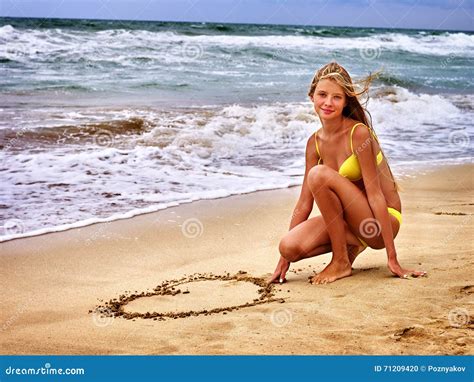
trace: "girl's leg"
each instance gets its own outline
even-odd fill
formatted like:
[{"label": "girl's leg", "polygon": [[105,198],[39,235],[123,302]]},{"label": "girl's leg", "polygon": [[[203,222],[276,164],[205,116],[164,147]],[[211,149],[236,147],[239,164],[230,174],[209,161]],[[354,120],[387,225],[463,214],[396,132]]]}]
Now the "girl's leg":
[{"label": "girl's leg", "polygon": [[[300,260],[331,252],[332,248],[330,238],[324,220],[322,216],[318,216],[309,219],[296,226],[283,237],[279,246],[280,254],[286,259],[291,262],[296,262]],[[356,236],[352,233],[348,226],[344,223],[345,227],[344,238],[351,250],[349,262],[353,262],[358,253],[360,253],[362,248],[360,243]]]},{"label": "girl's leg", "polygon": [[[290,262],[296,262],[300,260],[330,252],[332,250],[329,237],[322,216],[318,216],[307,220],[296,226],[285,235],[281,241],[279,246],[281,257],[273,274],[268,282],[277,282],[280,280],[285,280],[285,275],[289,268]],[[361,246],[354,234],[347,228],[346,237],[348,241],[349,261],[352,264],[359,253],[360,253],[366,248]]]},{"label": "girl's leg", "polygon": [[[343,277],[350,275],[350,263],[348,257],[346,234],[347,229],[358,236],[363,238],[371,248],[383,248],[383,240],[380,234],[373,237],[366,237],[360,232],[362,223],[365,219],[374,217],[365,195],[358,187],[329,167],[324,165],[319,165],[311,169],[308,175],[308,183],[316,202],[323,217],[332,244],[333,258],[330,264],[318,275],[312,280],[315,284],[331,282]],[[398,221],[392,216],[392,228],[395,236],[398,231]]]}]

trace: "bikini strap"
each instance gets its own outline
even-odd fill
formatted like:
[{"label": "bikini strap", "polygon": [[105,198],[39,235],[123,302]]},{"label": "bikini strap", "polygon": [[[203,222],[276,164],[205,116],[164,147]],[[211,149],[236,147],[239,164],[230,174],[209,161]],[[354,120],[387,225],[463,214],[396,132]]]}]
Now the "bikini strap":
[{"label": "bikini strap", "polygon": [[353,149],[353,145],[352,140],[353,133],[355,129],[358,125],[361,125],[366,126],[370,133],[377,142],[377,143],[379,142],[377,136],[376,136],[374,131],[363,123],[361,122],[358,123],[356,123],[352,128],[350,136],[350,142],[351,152],[354,153]]},{"label": "bikini strap", "polygon": [[350,137],[350,142],[351,152],[354,153],[353,149],[353,145],[352,138],[354,130],[358,125],[364,125],[365,127],[364,123],[359,122],[359,123],[354,124],[351,130]]}]

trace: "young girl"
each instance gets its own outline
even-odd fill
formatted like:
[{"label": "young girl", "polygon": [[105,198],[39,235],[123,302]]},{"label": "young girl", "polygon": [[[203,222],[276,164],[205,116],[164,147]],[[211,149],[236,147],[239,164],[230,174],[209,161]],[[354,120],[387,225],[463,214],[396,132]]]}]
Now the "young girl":
[{"label": "young girl", "polygon": [[[351,275],[353,260],[368,246],[375,249],[385,248],[388,256],[388,267],[393,274],[402,278],[424,276],[426,272],[404,269],[398,262],[394,241],[401,224],[401,203],[395,180],[358,96],[368,93],[368,87],[373,77],[366,78],[362,91],[356,92],[348,72],[337,63],[333,62],[321,68],[313,78],[308,94],[321,121],[323,127],[309,138],[306,148],[306,168],[301,193],[293,214],[289,231],[280,242],[279,249],[281,256],[270,282],[284,282],[290,263],[332,251],[333,255],[331,262],[324,270],[311,279],[311,284],[325,284]],[[308,219],[315,201],[322,215]]]}]

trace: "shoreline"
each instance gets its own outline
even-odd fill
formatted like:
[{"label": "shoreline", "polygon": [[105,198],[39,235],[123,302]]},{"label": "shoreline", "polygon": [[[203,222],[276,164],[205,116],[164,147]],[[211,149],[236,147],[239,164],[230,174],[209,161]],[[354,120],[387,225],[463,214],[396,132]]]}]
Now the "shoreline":
[{"label": "shoreline", "polygon": [[[170,202],[164,206],[158,205],[151,205],[145,208],[135,209],[125,212],[112,215],[104,218],[94,217],[76,222],[35,230],[29,232],[18,234],[0,236],[0,244],[14,240],[18,240],[46,235],[54,233],[65,232],[76,229],[92,226],[97,224],[112,223],[116,221],[132,219],[142,215],[152,214],[161,211],[166,210],[184,205],[206,200],[214,200],[230,198],[241,195],[245,195],[268,191],[275,191],[294,188],[302,186],[300,185],[292,185],[282,188],[271,188],[239,193],[232,193],[225,196],[213,198],[202,198],[188,201],[178,202]],[[442,165],[434,169],[429,167],[423,167],[438,161],[431,161],[422,164],[414,161],[410,162],[411,165],[418,165],[418,167],[410,168],[408,172],[396,177],[398,182],[416,176],[416,171],[429,172],[440,170],[447,167],[469,165],[463,161],[470,158],[456,158],[452,160],[454,163],[446,163],[445,159],[438,160]],[[392,167],[399,167],[406,166],[407,162],[400,164],[392,164]]]},{"label": "shoreline", "polygon": [[[321,271],[330,259],[329,253],[293,264],[287,276],[288,283],[275,286],[275,298],[284,300],[244,307],[258,298],[257,287],[242,284],[237,279],[185,284],[189,294],[163,295],[135,299],[127,308],[143,313],[158,311],[166,306],[166,311],[187,312],[191,303],[199,302],[199,309],[214,310],[218,313],[157,321],[145,318],[126,319],[99,314],[94,310],[98,305],[125,294],[152,291],[167,280],[177,280],[203,273],[223,276],[243,271],[250,277],[265,279],[272,274],[278,258],[278,242],[286,231],[301,187],[256,192],[211,200],[202,200],[127,219],[0,243],[2,276],[0,284],[6,292],[1,296],[0,326],[2,333],[0,344],[5,354],[399,354],[474,354],[472,293],[473,245],[469,238],[473,236],[472,216],[474,212],[472,198],[474,165],[445,166],[401,181],[402,191],[403,224],[395,243],[402,266],[428,270],[427,278],[404,280],[392,277],[387,269],[385,252],[369,249],[357,258],[352,276],[324,286],[312,286],[306,281],[313,273]],[[227,304],[245,306],[236,310],[225,311]]]}]

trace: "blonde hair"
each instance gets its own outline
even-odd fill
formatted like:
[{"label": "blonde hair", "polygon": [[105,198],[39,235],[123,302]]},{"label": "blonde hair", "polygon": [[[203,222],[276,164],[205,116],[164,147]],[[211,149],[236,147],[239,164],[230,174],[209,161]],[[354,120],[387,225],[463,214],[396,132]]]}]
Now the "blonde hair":
[{"label": "blonde hair", "polygon": [[[369,75],[356,82],[352,81],[351,77],[345,68],[336,62],[330,62],[319,69],[315,74],[313,78],[307,95],[312,98],[320,80],[329,79],[337,83],[343,90],[346,96],[347,103],[342,112],[343,116],[350,118],[363,123],[370,129],[377,141],[385,159],[388,159],[383,151],[377,136],[373,128],[371,115],[366,108],[369,98],[369,89],[370,85],[382,72],[369,73]],[[396,189],[401,190],[398,184],[387,162],[388,168],[392,177]],[[361,101],[361,97],[365,97],[365,99]]]}]

